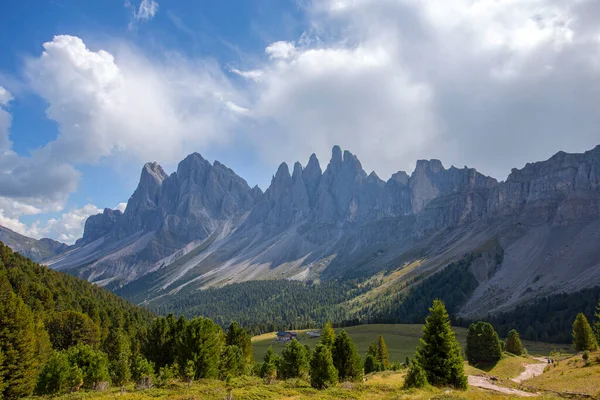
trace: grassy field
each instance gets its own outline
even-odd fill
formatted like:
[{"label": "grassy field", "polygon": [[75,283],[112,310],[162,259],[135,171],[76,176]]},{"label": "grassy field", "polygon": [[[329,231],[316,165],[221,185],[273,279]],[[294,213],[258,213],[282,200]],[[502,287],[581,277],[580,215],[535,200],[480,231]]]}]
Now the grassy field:
[{"label": "grassy field", "polygon": [[[403,362],[405,358],[413,356],[422,333],[422,325],[411,324],[375,324],[373,325],[363,325],[345,328],[355,342],[360,355],[364,357],[370,343],[374,342],[379,334],[383,335],[388,347],[391,362],[397,360]],[[254,355],[257,362],[262,360],[268,348],[271,344],[276,352],[281,352],[284,346],[283,342],[275,342],[276,333],[268,333],[252,338]],[[553,350],[562,347],[558,345],[525,341],[524,344],[530,355],[547,355]],[[298,331],[300,343],[313,347],[319,340],[309,338],[305,331]],[[455,331],[459,341],[464,348],[467,333],[467,329],[456,327]]]},{"label": "grassy field", "polygon": [[495,377],[502,380],[506,380],[516,377],[526,370],[524,364],[539,362],[530,358],[529,358],[505,354],[501,361],[490,369],[479,369],[471,366],[465,363],[465,372],[469,375],[487,375]]},{"label": "grassy field", "polygon": [[[131,386],[125,393],[121,393],[119,389],[111,389],[105,392],[83,392],[60,396],[61,399],[75,400],[82,399],[106,400],[110,399],[133,400],[167,399],[174,400],[226,400],[229,390],[233,399],[267,400],[281,399],[296,400],[309,399],[313,400],[346,399],[384,400],[389,399],[426,400],[497,400],[510,398],[509,396],[470,387],[467,391],[456,391],[449,389],[430,389],[405,391],[400,389],[404,379],[404,372],[383,372],[367,376],[366,381],[360,384],[343,383],[334,388],[321,391],[311,388],[307,382],[300,380],[278,381],[272,384],[266,384],[260,379],[252,377],[246,377],[231,380],[229,388],[224,382],[209,380],[195,382],[189,389],[186,384],[176,383],[165,389],[154,389],[133,392]],[[537,398],[542,400],[558,399],[557,397],[545,395]]]},{"label": "grassy field", "polygon": [[600,399],[600,350],[589,355],[588,365],[583,361],[582,356],[578,355],[566,358],[548,367],[545,373],[537,377],[531,379],[524,382],[526,386],[542,390],[549,390],[562,392],[583,393],[581,394],[597,395]]}]

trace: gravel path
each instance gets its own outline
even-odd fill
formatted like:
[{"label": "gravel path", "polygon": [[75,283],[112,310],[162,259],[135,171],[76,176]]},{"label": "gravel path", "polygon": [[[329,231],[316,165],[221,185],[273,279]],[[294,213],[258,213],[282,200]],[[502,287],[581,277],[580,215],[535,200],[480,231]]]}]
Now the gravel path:
[{"label": "gravel path", "polygon": [[[489,377],[481,376],[474,376],[470,375],[468,378],[469,385],[495,391],[500,393],[524,397],[535,397],[540,395],[537,393],[533,393],[511,388],[504,387],[496,385]],[[515,378],[511,379],[513,382],[520,383],[526,380],[542,374],[547,364],[547,359],[543,358],[533,358],[541,362],[540,363],[530,364],[525,364],[525,371]]]},{"label": "gravel path", "polygon": [[535,397],[540,395],[537,393],[526,392],[521,390],[499,386],[493,383],[489,378],[482,376],[476,376],[468,375],[468,382],[471,387],[472,386],[490,390],[505,394],[513,395],[523,397]]},{"label": "gravel path", "polygon": [[515,378],[511,379],[512,381],[517,383],[521,383],[526,380],[542,374],[543,374],[545,368],[548,364],[547,359],[543,358],[533,358],[541,362],[534,364],[525,364],[525,371]]}]

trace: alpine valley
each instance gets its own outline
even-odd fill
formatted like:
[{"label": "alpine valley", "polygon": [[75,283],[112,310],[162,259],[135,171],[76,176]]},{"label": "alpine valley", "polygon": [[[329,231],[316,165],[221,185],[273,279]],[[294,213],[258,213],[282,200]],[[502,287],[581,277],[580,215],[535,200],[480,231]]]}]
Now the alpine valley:
[{"label": "alpine valley", "polygon": [[324,170],[314,153],[304,167],[297,161],[291,169],[285,163],[281,164],[264,194],[258,187],[251,188],[241,176],[217,161],[211,164],[198,153],[188,155],[169,176],[158,163],[147,163],[142,170],[139,184],[123,212],[109,209],[86,220],[84,236],[69,248],[46,240],[36,241],[1,230],[0,240],[55,269],[71,273],[112,290],[139,304],[160,305],[203,293],[198,290],[251,281],[302,281],[307,288],[352,282],[342,300],[355,315],[368,308],[384,310],[383,300],[405,298],[426,283],[430,297],[438,290],[446,296],[454,290],[462,292],[454,301],[445,300],[458,316],[469,319],[506,312],[546,296],[600,286],[600,146],[581,154],[557,153],[548,160],[513,169],[504,183],[469,168],[445,168],[439,160],[419,160],[411,176],[400,170],[385,182],[373,172],[367,175],[356,156],[335,146]]}]

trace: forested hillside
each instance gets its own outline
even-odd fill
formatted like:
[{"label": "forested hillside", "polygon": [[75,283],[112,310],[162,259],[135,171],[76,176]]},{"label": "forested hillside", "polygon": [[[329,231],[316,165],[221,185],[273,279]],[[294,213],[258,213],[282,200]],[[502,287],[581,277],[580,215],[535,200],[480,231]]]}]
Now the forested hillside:
[{"label": "forested hillside", "polygon": [[234,320],[255,334],[284,329],[300,329],[321,326],[328,321],[343,322],[351,316],[350,312],[344,303],[368,289],[367,287],[360,288],[352,282],[331,282],[319,284],[307,284],[303,282],[278,280],[274,281],[253,281],[228,285],[222,288],[198,291],[183,298],[171,298],[165,302],[154,305],[151,309],[162,315],[170,313],[182,314],[187,317],[204,316],[212,319],[221,326],[227,326]]},{"label": "forested hillside", "polygon": [[152,319],[152,314],[91,283],[37,264],[15,252],[0,242],[0,355],[0,374],[4,383],[0,385],[0,393],[7,399],[31,394],[36,384],[38,373],[53,352],[80,347],[80,357],[89,349],[109,349],[121,337],[131,352],[139,351],[144,334]]}]

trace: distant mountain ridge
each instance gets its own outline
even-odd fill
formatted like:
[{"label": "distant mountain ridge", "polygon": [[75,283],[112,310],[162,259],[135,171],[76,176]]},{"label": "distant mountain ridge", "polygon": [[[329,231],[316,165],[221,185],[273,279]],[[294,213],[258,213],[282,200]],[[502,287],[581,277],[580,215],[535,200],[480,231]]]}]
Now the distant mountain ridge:
[{"label": "distant mountain ridge", "polygon": [[187,292],[199,288],[258,279],[280,279],[311,280],[367,277],[382,270],[398,270],[418,259],[419,267],[407,274],[407,279],[436,271],[467,253],[483,248],[492,242],[503,249],[504,260],[500,268],[483,265],[472,265],[480,285],[462,310],[464,315],[501,311],[539,295],[600,284],[600,146],[581,154],[558,153],[546,161],[528,164],[522,169],[514,169],[504,183],[469,168],[444,168],[440,160],[419,160],[411,176],[401,170],[385,182],[374,173],[367,175],[356,156],[335,146],[330,161],[324,171],[313,153],[305,167],[296,162],[291,172],[287,164],[281,164],[266,191],[251,187],[230,169],[218,162],[210,163],[196,153],[185,158],[170,176],[157,163],[147,163],[142,170],[139,185],[129,200],[124,213],[108,209],[86,221],[84,237],[64,253],[47,261],[53,268],[67,271],[114,289],[124,286],[140,301]]},{"label": "distant mountain ridge", "polygon": [[0,226],[0,242],[4,243],[14,251],[18,252],[24,256],[38,262],[53,257],[66,251],[69,246],[63,243],[47,238],[37,240],[17,233],[5,227]]}]

